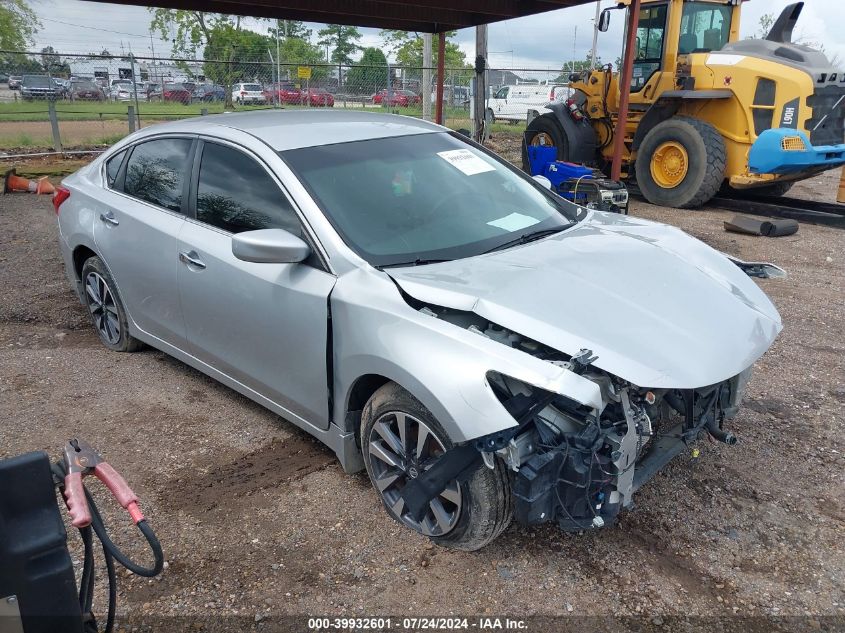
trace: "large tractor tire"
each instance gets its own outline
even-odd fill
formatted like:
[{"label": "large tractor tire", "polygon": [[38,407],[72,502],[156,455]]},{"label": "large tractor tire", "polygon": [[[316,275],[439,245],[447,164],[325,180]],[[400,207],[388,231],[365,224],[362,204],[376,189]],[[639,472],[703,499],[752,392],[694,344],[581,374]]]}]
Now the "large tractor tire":
[{"label": "large tractor tire", "polygon": [[638,186],[645,198],[653,204],[678,208],[697,208],[709,201],[718,191],[724,180],[726,165],[726,151],[723,139],[713,126],[701,120],[683,116],[676,116],[660,123],[648,132],[638,149],[635,167]]},{"label": "large tractor tire", "polygon": [[527,151],[527,145],[533,145],[554,146],[557,150],[557,160],[568,161],[569,150],[564,133],[554,114],[545,114],[535,118],[528,124],[522,149],[522,165],[525,172],[530,174],[530,168]]}]

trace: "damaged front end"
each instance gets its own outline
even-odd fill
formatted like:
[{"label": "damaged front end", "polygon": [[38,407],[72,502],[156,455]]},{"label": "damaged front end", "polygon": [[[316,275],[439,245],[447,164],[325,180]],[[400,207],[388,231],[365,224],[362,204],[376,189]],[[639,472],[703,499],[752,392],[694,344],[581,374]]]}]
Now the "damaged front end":
[{"label": "damaged front end", "polygon": [[703,433],[731,445],[737,438],[722,428],[724,421],[736,414],[751,368],[724,382],[695,389],[651,389],[634,385],[593,366],[596,359],[588,349],[571,357],[469,313],[424,307],[431,315],[451,321],[474,332],[554,364],[596,383],[602,391],[602,409],[591,408],[560,394],[552,393],[495,371],[487,373],[488,384],[517,425],[473,440],[444,453],[429,469],[405,488],[402,495],[410,511],[423,512],[428,503],[453,480],[464,481],[481,467],[510,469],[514,502],[514,519],[525,524],[556,522],[566,532],[600,528],[613,523],[621,509],[633,507],[632,494]]}]

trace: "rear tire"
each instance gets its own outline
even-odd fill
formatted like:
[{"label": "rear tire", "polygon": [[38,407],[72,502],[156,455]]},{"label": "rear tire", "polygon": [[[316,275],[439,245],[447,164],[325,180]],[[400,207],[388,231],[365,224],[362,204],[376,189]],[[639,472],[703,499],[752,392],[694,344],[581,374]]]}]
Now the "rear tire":
[{"label": "rear tire", "polygon": [[[424,534],[438,545],[468,551],[480,549],[498,537],[508,526],[512,517],[512,506],[510,480],[506,466],[497,459],[494,471],[482,465],[469,480],[460,484],[453,481],[447,489],[449,495],[436,498],[433,502],[440,502],[440,510],[446,509],[449,520],[443,520],[443,531],[432,507],[430,522],[428,515],[420,525],[404,513],[404,503],[398,500],[398,491],[407,479],[416,475],[410,473],[412,469],[426,470],[425,462],[453,447],[452,441],[431,413],[415,398],[396,383],[389,382],[374,393],[363,410],[360,432],[360,440],[367,472],[389,515],[407,527]],[[384,429],[407,422],[406,442],[400,442],[400,433],[393,433],[394,447],[384,438],[391,435]],[[416,444],[425,428],[432,437],[422,442],[426,449],[422,455],[429,455],[428,460],[415,461],[413,457],[421,451]],[[401,466],[392,465],[377,456],[386,450],[392,456],[391,461],[401,462]],[[392,483],[383,485],[390,478]],[[381,491],[377,481],[382,482]]]},{"label": "rear tire", "polygon": [[569,156],[568,145],[564,134],[554,114],[545,114],[535,118],[528,124],[522,150],[522,165],[525,172],[530,174],[530,168],[527,151],[527,145],[537,144],[546,146],[551,145],[557,149],[557,161],[567,161]]},{"label": "rear tire", "polygon": [[[637,152],[635,167],[638,186],[645,198],[652,204],[678,208],[697,208],[709,201],[718,191],[724,180],[726,165],[726,153],[724,141],[716,129],[707,122],[684,116],[676,116],[660,123],[647,133]],[[665,150],[668,157],[665,161],[658,160]]]},{"label": "rear tire", "polygon": [[133,352],[143,348],[143,343],[129,334],[128,317],[113,278],[102,260],[95,256],[86,260],[83,265],[81,275],[85,302],[93,323],[102,343],[111,350],[121,352]]}]

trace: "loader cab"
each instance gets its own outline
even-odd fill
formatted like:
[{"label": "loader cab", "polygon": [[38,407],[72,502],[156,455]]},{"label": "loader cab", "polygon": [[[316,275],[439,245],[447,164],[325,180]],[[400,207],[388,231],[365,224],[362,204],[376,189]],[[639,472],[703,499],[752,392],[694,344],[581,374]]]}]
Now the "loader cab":
[{"label": "loader cab", "polygon": [[[662,91],[674,89],[679,66],[687,66],[690,54],[717,51],[729,42],[737,41],[740,18],[740,0],[645,0],[641,5],[636,36],[631,87],[632,103],[651,103]],[[624,0],[622,5],[630,5],[630,0]]]}]

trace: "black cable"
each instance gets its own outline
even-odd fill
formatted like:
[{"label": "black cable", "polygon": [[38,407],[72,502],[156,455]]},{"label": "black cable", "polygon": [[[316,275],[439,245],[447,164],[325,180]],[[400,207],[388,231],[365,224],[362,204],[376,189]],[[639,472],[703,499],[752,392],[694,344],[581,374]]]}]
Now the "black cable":
[{"label": "black cable", "polygon": [[[96,503],[87,488],[83,485],[84,492],[91,516],[91,525],[78,529],[84,545],[84,562],[80,582],[79,601],[84,617],[90,617],[96,630],[96,622],[92,615],[95,574],[94,564],[92,530],[101,542],[108,579],[108,607],[105,633],[113,632],[116,611],[117,587],[115,560],[134,574],[144,577],[152,577],[158,575],[163,568],[164,558],[160,542],[146,520],[139,521],[136,525],[147,541],[153,553],[154,561],[152,567],[146,568],[134,562],[123,553],[108,536],[105,525]],[[52,465],[52,470],[56,484],[60,492],[64,493],[64,479],[67,473],[64,463],[59,462]]]}]

